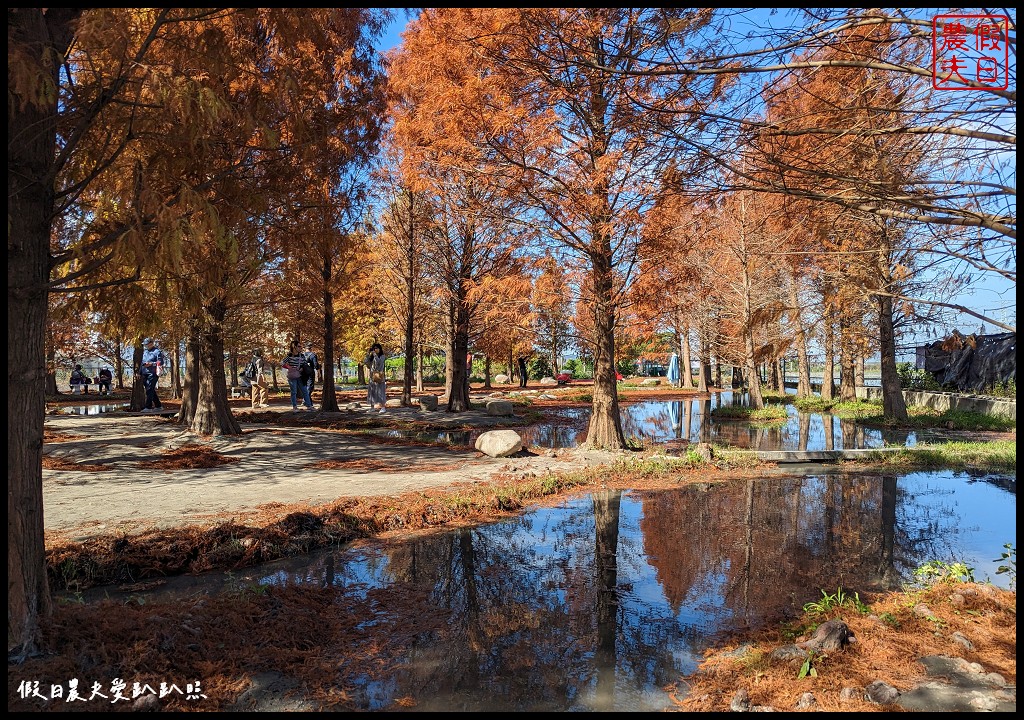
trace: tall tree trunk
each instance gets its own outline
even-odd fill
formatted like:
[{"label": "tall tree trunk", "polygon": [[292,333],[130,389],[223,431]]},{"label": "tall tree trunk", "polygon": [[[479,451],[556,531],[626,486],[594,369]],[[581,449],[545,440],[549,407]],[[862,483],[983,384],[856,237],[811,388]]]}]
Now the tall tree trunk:
[{"label": "tall tree trunk", "polygon": [[754,353],[753,336],[751,331],[748,328],[744,333],[745,373],[748,379],[748,390],[750,401],[750,406],[754,408],[759,409],[764,407],[764,403],[761,390],[761,384],[759,374],[754,364]]},{"label": "tall tree trunk", "polygon": [[241,434],[241,428],[229,408],[223,357],[224,357],[224,344],[222,331],[226,308],[222,300],[214,299],[206,307],[205,327],[200,336],[200,359],[198,394],[195,414],[190,427],[191,431],[204,436],[233,435]]},{"label": "tall tree trunk", "polygon": [[182,399],[181,368],[181,343],[178,339],[174,344],[174,349],[171,356],[171,396],[175,399]]},{"label": "tall tree trunk", "polygon": [[798,374],[797,397],[802,399],[813,396],[810,377],[810,364],[808,354],[808,339],[803,325],[801,308],[795,276],[790,283],[790,293],[791,315],[794,328],[798,362]]},{"label": "tall tree trunk", "polygon": [[116,376],[117,382],[116,386],[118,390],[124,390],[124,370],[123,353],[124,349],[122,337],[118,336],[115,341],[114,371]]},{"label": "tall tree trunk", "polygon": [[855,370],[855,342],[853,336],[853,328],[847,319],[840,317],[840,398],[843,402],[856,400],[856,393],[854,376]]},{"label": "tall tree trunk", "polygon": [[595,337],[594,360],[595,364],[591,416],[585,445],[590,448],[601,449],[623,449],[627,448],[623,432],[618,402],[615,360],[615,308],[612,301],[613,279],[610,262],[611,252],[609,247],[606,252],[591,253],[592,276],[595,295],[594,312],[594,325]]},{"label": "tall tree trunk", "polygon": [[415,196],[410,190],[405,191],[408,201],[408,221],[406,243],[406,266],[405,291],[406,311],[405,316],[403,385],[402,387],[401,404],[407,407],[412,405],[412,392],[414,369],[412,365],[414,353],[415,308],[416,292],[415,280],[417,273],[416,269],[417,247],[415,240]]},{"label": "tall tree trunk", "polygon": [[[449,301],[449,312],[446,325],[446,342],[445,365],[445,393],[450,399],[453,385],[453,367],[454,363],[453,352],[455,315],[456,311],[453,303]],[[464,362],[464,356],[461,362]]]},{"label": "tall tree trunk", "polygon": [[417,355],[416,374],[416,392],[424,392],[424,381],[423,364],[424,362],[423,343],[417,343],[416,351]]},{"label": "tall tree trunk", "polygon": [[[8,102],[8,477],[8,658],[23,659],[38,649],[41,623],[50,615],[51,606],[45,563],[42,481],[42,452],[45,409],[45,340],[48,306],[49,254],[54,207],[54,165],[56,154],[57,92],[35,92],[31,98],[21,96],[9,79]],[[36,90],[59,87],[59,72],[73,36],[73,25],[83,9],[57,8],[8,8],[8,44],[17,43],[31,54],[45,76],[31,86]]]},{"label": "tall tree trunk", "polygon": [[484,389],[492,389],[491,380],[491,359],[489,356],[485,356],[484,361]]},{"label": "tall tree trunk", "polygon": [[753,336],[754,328],[753,311],[751,303],[752,293],[752,282],[748,260],[744,254],[742,266],[743,295],[742,300],[743,304],[742,329],[744,342],[745,364],[745,370],[748,378],[750,406],[756,409],[760,409],[764,407],[759,374],[756,365],[755,345]]},{"label": "tall tree trunk", "polygon": [[698,332],[698,359],[699,363],[698,374],[698,391],[702,393],[706,393],[710,391],[711,379],[711,366],[710,352],[707,341],[703,333]]},{"label": "tall tree trunk", "polygon": [[413,359],[415,351],[414,336],[415,289],[414,278],[410,276],[407,280],[406,291],[406,310],[404,344],[404,355],[403,380],[401,402],[403,406],[412,406],[412,394],[415,369],[413,365]]},{"label": "tall tree trunk", "polygon": [[186,368],[181,404],[177,420],[178,424],[190,428],[195,416],[199,398],[201,342],[196,318],[189,323],[189,329],[186,339]]},{"label": "tall tree trunk", "polygon": [[821,399],[827,401],[835,400],[834,372],[834,329],[831,321],[827,320],[823,324],[823,340],[824,364],[820,395]]},{"label": "tall tree trunk", "polygon": [[334,353],[334,318],[333,295],[331,288],[331,281],[333,274],[333,256],[329,253],[322,253],[321,281],[323,314],[322,319],[324,341],[321,368],[321,412],[339,412],[335,388],[334,371],[335,366]]},{"label": "tall tree trunk", "polygon": [[785,395],[785,382],[784,378],[783,361],[781,357],[771,362],[771,385],[773,390],[780,391]]},{"label": "tall tree trunk", "polygon": [[688,389],[693,389],[693,381],[691,365],[689,327],[685,322],[680,325],[679,339],[680,353],[680,359],[682,363],[682,371],[680,374],[680,379],[682,386]]},{"label": "tall tree trunk", "polygon": [[905,421],[909,418],[897,371],[896,358],[895,335],[893,317],[892,299],[887,296],[879,295],[876,300],[878,308],[878,316],[881,362],[881,381],[883,400],[884,415],[899,421]]},{"label": "tall tree trunk", "polygon": [[238,386],[238,353],[237,348],[233,348],[229,353],[230,384],[232,386]]},{"label": "tall tree trunk", "polygon": [[45,395],[52,397],[59,396],[61,392],[57,385],[56,374],[56,347],[51,343],[46,343],[47,348],[45,362],[46,373],[45,378]]},{"label": "tall tree trunk", "polygon": [[[720,389],[723,385],[722,380],[722,363],[720,357],[717,355],[714,359],[714,379],[713,386]],[[709,355],[709,364],[711,361]]]},{"label": "tall tree trunk", "polygon": [[447,408],[447,412],[463,412],[470,409],[468,375],[466,364],[466,359],[469,352],[469,339],[470,315],[466,295],[468,291],[468,283],[460,281],[460,288],[454,304],[455,313],[450,354],[451,383]]}]

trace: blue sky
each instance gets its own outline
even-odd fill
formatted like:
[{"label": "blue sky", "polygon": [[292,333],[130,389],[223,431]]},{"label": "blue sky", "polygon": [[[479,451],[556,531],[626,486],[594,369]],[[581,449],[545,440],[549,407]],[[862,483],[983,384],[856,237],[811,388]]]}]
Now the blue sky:
[{"label": "blue sky", "polygon": [[394,16],[378,46],[383,52],[397,46],[400,42],[399,34],[405,26],[408,21],[405,10],[401,8],[391,8],[392,12]]}]

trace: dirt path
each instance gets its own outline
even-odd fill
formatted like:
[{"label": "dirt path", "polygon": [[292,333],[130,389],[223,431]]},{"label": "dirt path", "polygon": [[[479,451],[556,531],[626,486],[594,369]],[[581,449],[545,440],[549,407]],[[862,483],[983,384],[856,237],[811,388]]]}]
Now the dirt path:
[{"label": "dirt path", "polygon": [[[497,473],[542,474],[553,471],[569,470],[606,461],[606,454],[566,450],[515,458],[490,458],[472,450],[399,443],[362,434],[307,426],[286,426],[265,422],[242,423],[244,434],[205,440],[182,430],[170,420],[156,416],[109,414],[94,416],[47,416],[44,457],[52,468],[43,471],[45,529],[80,536],[150,526],[164,527],[203,521],[223,513],[250,510],[267,503],[325,503],[342,497],[390,495],[475,481],[485,482]],[[174,469],[144,467],[169,452],[199,441],[230,461],[215,467]],[[298,415],[300,421],[330,423],[360,417],[360,413]],[[459,421],[484,427],[496,424],[496,419],[476,411],[459,415]],[[425,413],[398,407],[388,412],[390,421],[422,420]],[[74,464],[103,468],[91,470],[66,469]]]}]

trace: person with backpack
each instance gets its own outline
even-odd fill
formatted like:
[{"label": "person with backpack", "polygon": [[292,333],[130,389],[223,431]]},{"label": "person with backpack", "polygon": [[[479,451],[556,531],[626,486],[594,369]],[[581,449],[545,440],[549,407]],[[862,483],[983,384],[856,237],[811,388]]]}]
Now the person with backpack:
[{"label": "person with backpack", "polygon": [[251,405],[252,409],[264,408],[269,407],[268,401],[268,388],[264,373],[265,369],[265,363],[262,350],[258,348],[253,351],[252,358],[243,370],[243,378],[248,381],[251,389]]},{"label": "person with backpack", "polygon": [[290,387],[292,408],[293,412],[298,409],[298,399],[301,392],[307,411],[313,411],[313,407],[308,387],[302,380],[302,367],[304,360],[298,339],[290,342],[288,354],[282,362],[282,367],[285,371]]},{"label": "person with backpack", "polygon": [[322,376],[321,367],[317,356],[312,347],[312,342],[308,341],[305,344],[305,350],[302,355],[304,360],[301,370],[301,379],[305,384],[305,389],[304,393],[310,410],[312,407],[312,393],[318,380],[317,376],[319,371],[320,375],[319,379],[322,383]]}]

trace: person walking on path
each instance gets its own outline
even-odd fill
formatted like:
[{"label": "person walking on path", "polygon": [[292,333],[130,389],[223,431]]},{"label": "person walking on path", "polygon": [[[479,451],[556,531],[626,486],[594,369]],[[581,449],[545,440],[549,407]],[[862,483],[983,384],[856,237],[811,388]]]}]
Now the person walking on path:
[{"label": "person walking on path", "polygon": [[321,375],[319,379],[322,383],[322,370],[316,353],[313,351],[311,342],[307,341],[305,344],[305,350],[302,354],[304,362],[303,368],[304,394],[308,410],[313,410],[312,397],[312,393],[318,380],[318,373]]},{"label": "person walking on path", "polygon": [[258,348],[253,351],[253,355],[249,365],[246,369],[246,378],[249,382],[251,390],[251,405],[252,409],[263,408],[269,407],[268,400],[268,387],[264,373],[266,368],[262,350]]},{"label": "person walking on path", "polygon": [[103,395],[108,395],[111,393],[112,377],[112,373],[109,368],[103,367],[98,374],[98,390]]},{"label": "person walking on path", "polygon": [[296,411],[298,407],[298,399],[302,395],[308,410],[312,409],[311,399],[306,399],[306,387],[301,378],[301,367],[303,363],[303,358],[299,341],[294,340],[290,342],[288,354],[282,362],[282,367],[286,372],[290,388],[292,410]]},{"label": "person walking on path", "polygon": [[146,338],[144,342],[144,348],[140,365],[140,373],[146,392],[146,400],[143,412],[152,412],[162,409],[162,404],[157,394],[157,386],[162,369],[165,363],[164,353],[157,347],[154,338]]},{"label": "person walking on path", "polygon": [[386,357],[380,344],[375,342],[363,362],[369,372],[368,395],[368,402],[372,411],[379,405],[379,412],[384,414],[386,399],[386,376],[385,372],[386,362]]}]

